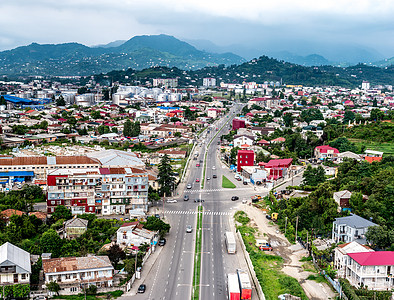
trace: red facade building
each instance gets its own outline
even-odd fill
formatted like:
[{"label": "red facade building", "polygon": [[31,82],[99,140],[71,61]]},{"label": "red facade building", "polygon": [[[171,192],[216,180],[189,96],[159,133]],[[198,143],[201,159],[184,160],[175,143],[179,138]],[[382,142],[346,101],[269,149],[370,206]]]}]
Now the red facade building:
[{"label": "red facade building", "polygon": [[244,166],[253,166],[254,164],[254,151],[252,150],[238,150],[237,157],[237,171],[240,172],[243,165]]},{"label": "red facade building", "polygon": [[246,127],[245,120],[235,119],[233,119],[232,124],[232,129],[235,130],[239,129],[240,128],[244,128]]}]

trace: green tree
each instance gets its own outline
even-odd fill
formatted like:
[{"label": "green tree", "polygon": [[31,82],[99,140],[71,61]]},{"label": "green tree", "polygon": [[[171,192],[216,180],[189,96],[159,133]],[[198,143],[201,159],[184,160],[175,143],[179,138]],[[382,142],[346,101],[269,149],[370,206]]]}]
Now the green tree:
[{"label": "green tree", "polygon": [[159,190],[161,195],[167,196],[171,195],[171,191],[175,188],[175,177],[171,174],[173,174],[173,170],[168,155],[164,155],[160,162],[158,166],[159,171],[158,176],[158,182],[160,186],[160,190]]},{"label": "green tree", "polygon": [[343,137],[340,137],[329,143],[330,146],[336,148],[341,152],[349,151],[353,152],[357,152],[357,148],[354,143],[350,142],[347,138]]},{"label": "green tree", "polygon": [[149,216],[151,217],[148,217],[146,223],[144,224],[144,228],[146,228],[148,230],[155,231],[159,231],[160,236],[164,236],[167,232],[168,233],[171,227],[171,226],[160,219],[153,216]]},{"label": "green tree", "polygon": [[355,120],[355,114],[354,112],[350,110],[346,110],[344,114],[343,123],[348,125],[349,121],[352,122]]},{"label": "green tree", "polygon": [[52,217],[54,221],[61,219],[67,220],[72,218],[72,214],[70,208],[69,210],[66,206],[60,205],[56,207],[54,213],[52,213]]},{"label": "green tree", "polygon": [[90,114],[93,119],[100,119],[101,117],[100,111],[96,110],[95,110],[90,113],[92,114]]},{"label": "green tree", "polygon": [[318,168],[314,168],[310,165],[308,165],[303,175],[303,181],[302,185],[316,186],[320,183],[322,183],[326,180],[324,168],[321,166],[316,167]]},{"label": "green tree", "polygon": [[134,137],[135,137],[141,134],[140,122],[137,121],[137,122],[132,123],[131,130],[131,136]]},{"label": "green tree", "polygon": [[292,115],[289,113],[285,113],[283,116],[283,120],[286,127],[292,127],[293,125],[293,119],[294,119]]},{"label": "green tree", "polygon": [[324,118],[320,110],[319,109],[311,108],[310,109],[304,110],[302,111],[300,116],[302,120],[308,123],[309,123],[314,120],[324,120]]},{"label": "green tree", "polygon": [[119,246],[118,244],[113,244],[108,251],[108,256],[110,260],[114,265],[115,269],[119,262],[119,261],[125,258],[126,258],[126,256],[124,252]]},{"label": "green tree", "polygon": [[376,108],[375,108],[371,110],[370,116],[370,120],[379,121],[384,119],[384,114],[380,109]]},{"label": "green tree", "polygon": [[60,95],[56,100],[56,105],[59,106],[65,106],[66,104],[66,103],[62,95]]},{"label": "green tree", "polygon": [[131,137],[132,135],[132,123],[128,118],[124,124],[123,131],[123,135],[126,137]]},{"label": "green tree", "polygon": [[59,296],[60,287],[58,283],[54,281],[52,281],[47,284],[46,283],[46,288],[50,291],[55,293]]},{"label": "green tree", "polygon": [[174,135],[174,137],[182,137],[182,134],[179,132],[175,132]]},{"label": "green tree", "polygon": [[52,253],[53,258],[54,257],[58,257],[61,253],[62,241],[56,231],[52,229],[50,229],[43,233],[43,234],[40,239],[40,244],[42,251],[48,253]]},{"label": "green tree", "polygon": [[366,233],[366,238],[369,244],[370,244],[374,247],[380,248],[381,249],[385,249],[390,247],[394,248],[394,231],[393,229],[389,229],[385,226],[373,226],[369,227]]},{"label": "green tree", "polygon": [[13,297],[21,299],[22,298],[27,298],[29,297],[30,289],[30,285],[28,284],[14,284],[12,288],[13,290]]}]

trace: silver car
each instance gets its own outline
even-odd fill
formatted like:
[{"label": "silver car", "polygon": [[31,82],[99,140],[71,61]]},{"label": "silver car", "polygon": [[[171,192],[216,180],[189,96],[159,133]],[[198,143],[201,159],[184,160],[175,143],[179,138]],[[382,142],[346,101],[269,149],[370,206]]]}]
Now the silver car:
[{"label": "silver car", "polygon": [[191,184],[187,184],[187,189],[191,189],[192,187],[192,185]]},{"label": "silver car", "polygon": [[187,225],[186,230],[187,233],[191,233],[192,231],[193,230],[191,225]]}]

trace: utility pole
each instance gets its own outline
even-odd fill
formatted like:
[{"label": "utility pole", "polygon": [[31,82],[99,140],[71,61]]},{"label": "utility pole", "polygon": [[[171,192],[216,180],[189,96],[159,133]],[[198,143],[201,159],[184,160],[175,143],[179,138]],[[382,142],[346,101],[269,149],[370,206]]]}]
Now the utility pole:
[{"label": "utility pole", "polygon": [[295,239],[295,243],[297,243],[297,237],[298,223],[299,216],[297,216],[296,223],[296,230]]},{"label": "utility pole", "polygon": [[285,234],[286,236],[287,224],[287,217],[285,217]]}]

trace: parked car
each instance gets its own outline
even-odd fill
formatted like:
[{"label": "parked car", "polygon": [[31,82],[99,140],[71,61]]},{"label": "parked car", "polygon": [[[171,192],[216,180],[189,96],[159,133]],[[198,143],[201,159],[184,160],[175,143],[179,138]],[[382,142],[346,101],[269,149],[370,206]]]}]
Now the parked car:
[{"label": "parked car", "polygon": [[184,201],[188,201],[190,199],[189,196],[190,195],[184,195]]},{"label": "parked car", "polygon": [[154,216],[159,219],[160,219],[160,215],[159,214],[155,214]]},{"label": "parked car", "polygon": [[191,233],[192,231],[193,230],[191,225],[187,225],[186,230],[187,233]]},{"label": "parked car", "polygon": [[243,180],[243,185],[248,185],[248,182],[244,181]]},{"label": "parked car", "polygon": [[242,179],[239,177],[236,178],[237,181],[241,181]]},{"label": "parked car", "polygon": [[145,293],[146,289],[146,285],[145,284],[141,284],[138,288],[138,291],[136,292],[141,293]]},{"label": "parked car", "polygon": [[164,246],[166,244],[166,240],[167,239],[163,238],[159,240],[158,243],[159,246]]},{"label": "parked car", "polygon": [[187,189],[191,189],[192,187],[192,185],[191,184],[187,184]]},{"label": "parked car", "polygon": [[165,202],[170,203],[177,203],[177,200],[175,199],[169,199]]},{"label": "parked car", "polygon": [[239,200],[239,197],[237,196],[232,196],[231,200],[234,201]]}]

